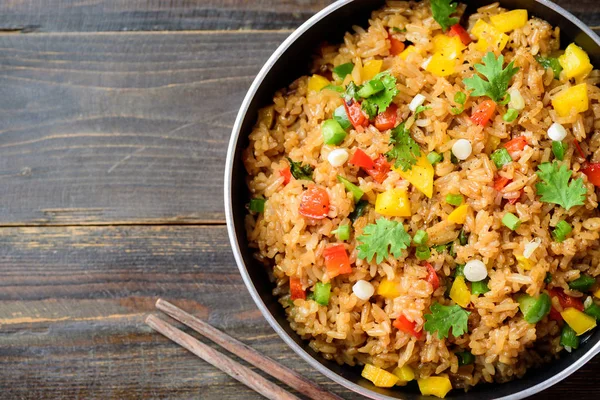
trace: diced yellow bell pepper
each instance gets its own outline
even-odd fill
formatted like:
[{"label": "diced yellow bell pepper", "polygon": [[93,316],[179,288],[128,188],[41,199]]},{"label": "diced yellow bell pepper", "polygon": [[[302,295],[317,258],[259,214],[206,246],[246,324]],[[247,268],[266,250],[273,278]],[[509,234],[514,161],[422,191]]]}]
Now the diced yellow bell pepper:
[{"label": "diced yellow bell pepper", "polygon": [[389,299],[393,299],[400,296],[399,284],[398,282],[390,281],[384,278],[380,283],[377,289],[377,294],[385,298]]},{"label": "diced yellow bell pepper", "polygon": [[588,331],[596,327],[596,320],[595,318],[580,311],[574,308],[566,308],[561,314],[561,315],[565,321],[576,333],[579,336]]},{"label": "diced yellow bell pepper", "polygon": [[600,289],[596,290],[593,294],[595,297],[600,299]]},{"label": "diced yellow bell pepper", "polygon": [[442,56],[448,59],[458,59],[461,55],[462,52],[466,47],[458,36],[449,36],[445,34],[437,34],[432,40],[434,53],[441,53]]},{"label": "diced yellow bell pepper", "polygon": [[433,193],[434,169],[430,162],[428,161],[427,156],[423,154],[412,167],[410,170],[404,171],[400,168],[393,168],[402,178],[408,181],[429,198],[431,198]]},{"label": "diced yellow bell pepper", "polygon": [[404,50],[397,56],[404,60],[409,56],[407,55],[414,53],[418,53],[418,51],[414,45],[410,45],[404,49]]},{"label": "diced yellow bell pepper", "polygon": [[362,71],[362,75],[361,77],[364,83],[365,82],[372,79],[380,72],[383,64],[383,60],[368,60],[364,65]]},{"label": "diced yellow bell pepper", "polygon": [[435,75],[439,77],[443,77],[451,75],[455,73],[456,67],[456,60],[452,59],[445,58],[441,53],[434,53],[428,65],[427,66],[426,71],[430,72]]},{"label": "diced yellow bell pepper", "polygon": [[470,299],[471,295],[470,291],[465,282],[465,278],[462,276],[457,276],[454,281],[450,291],[450,297],[455,303],[464,308],[470,303]]},{"label": "diced yellow bell pepper", "polygon": [[407,217],[412,216],[410,202],[406,190],[397,188],[395,189],[391,189],[377,195],[375,206],[375,211],[380,214],[386,216]]},{"label": "diced yellow bell pepper", "polygon": [[385,370],[370,364],[365,364],[364,368],[361,374],[363,378],[370,380],[375,386],[380,387],[392,387],[398,382],[399,378],[395,375]]},{"label": "diced yellow bell pepper", "polygon": [[593,67],[591,63],[588,54],[576,44],[572,43],[565,48],[565,53],[558,58],[558,60],[568,78],[581,78],[588,74],[592,71]]},{"label": "diced yellow bell pepper", "polygon": [[571,110],[575,108],[576,112],[579,113],[587,111],[589,106],[589,102],[587,92],[587,84],[583,83],[564,90],[557,94],[552,100],[552,104],[559,116],[564,117],[570,115]]},{"label": "diced yellow bell pepper", "polygon": [[321,89],[330,84],[330,81],[326,78],[320,75],[315,74],[308,78],[308,90],[311,91],[319,92]]},{"label": "diced yellow bell pepper", "polygon": [[521,255],[522,256],[516,256],[516,258],[518,262],[518,266],[524,270],[531,270],[532,268],[532,262],[528,259],[525,257]]},{"label": "diced yellow bell pepper", "polygon": [[490,135],[486,141],[485,150],[486,153],[490,154],[495,150],[497,149],[501,142],[500,138],[496,136]]},{"label": "diced yellow bell pepper", "polygon": [[440,398],[444,398],[449,391],[453,389],[449,378],[441,376],[433,377],[423,378],[417,380],[419,388],[423,396],[432,395]]},{"label": "diced yellow bell pepper", "polygon": [[400,386],[404,386],[410,381],[414,380],[415,376],[414,372],[410,366],[406,365],[402,366],[404,367],[397,367],[391,372],[399,378],[399,380],[396,385]]},{"label": "diced yellow bell pepper", "polygon": [[476,22],[471,31],[471,32],[478,40],[475,48],[480,51],[486,51],[490,47],[500,50],[503,50],[508,42],[509,37],[491,25],[480,19]]},{"label": "diced yellow bell pepper", "polygon": [[523,9],[518,9],[510,11],[491,16],[490,19],[491,24],[498,30],[501,32],[509,32],[518,28],[525,26],[528,20],[528,14],[527,10]]},{"label": "diced yellow bell pepper", "polygon": [[454,223],[459,224],[463,224],[465,223],[469,205],[463,204],[450,213],[448,217],[448,221]]}]

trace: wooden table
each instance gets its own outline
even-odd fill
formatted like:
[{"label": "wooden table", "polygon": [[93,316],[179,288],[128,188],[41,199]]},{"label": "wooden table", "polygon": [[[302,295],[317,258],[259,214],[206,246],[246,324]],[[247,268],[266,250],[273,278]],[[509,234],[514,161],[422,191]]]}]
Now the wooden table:
[{"label": "wooden table", "polygon": [[[358,398],[311,369],[285,346],[261,316],[244,287],[230,251],[224,223],[222,177],[227,142],[238,107],[255,74],[274,49],[302,22],[331,1],[325,0],[265,0],[246,2],[239,0],[3,0],[0,5],[0,237],[0,387],[3,399],[22,398],[151,399],[166,398],[247,399],[259,397],[248,389],[152,331],[142,323],[159,296],[169,300],[347,398]],[[565,381],[538,398],[569,396],[592,399],[595,394],[599,357]],[[600,5],[595,0],[565,1],[559,2],[591,26],[600,28]]]}]

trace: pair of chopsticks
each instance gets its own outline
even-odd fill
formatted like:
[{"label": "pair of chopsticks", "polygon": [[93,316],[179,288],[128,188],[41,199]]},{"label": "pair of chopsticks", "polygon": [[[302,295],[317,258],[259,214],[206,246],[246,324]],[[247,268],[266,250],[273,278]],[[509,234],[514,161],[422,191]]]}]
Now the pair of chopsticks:
[{"label": "pair of chopsticks", "polygon": [[[156,303],[156,308],[160,310],[249,363],[301,393],[315,400],[342,400],[338,396],[326,391],[290,369],[263,355],[250,347],[164,300],[160,299]],[[225,355],[215,350],[186,333],[153,315],[149,315],[146,320],[146,324],[156,331],[178,344],[217,368],[269,399],[294,400],[300,400],[299,398]]]}]

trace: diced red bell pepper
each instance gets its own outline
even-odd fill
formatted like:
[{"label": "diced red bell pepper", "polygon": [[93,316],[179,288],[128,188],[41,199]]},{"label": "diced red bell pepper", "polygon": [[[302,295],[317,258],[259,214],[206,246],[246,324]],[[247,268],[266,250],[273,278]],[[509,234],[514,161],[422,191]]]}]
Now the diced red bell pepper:
[{"label": "diced red bell pepper", "polygon": [[581,157],[581,158],[586,159],[586,157],[578,141],[577,140],[573,140],[573,143],[576,149]]},{"label": "diced red bell pepper", "polygon": [[582,172],[587,176],[589,181],[596,186],[600,187],[600,163],[587,163],[582,167]]},{"label": "diced red bell pepper", "polygon": [[549,290],[550,297],[557,297],[561,306],[563,309],[572,307],[580,311],[584,311],[584,306],[581,300],[577,298],[568,295],[564,293],[564,291],[560,288],[554,288]]},{"label": "diced red bell pepper", "polygon": [[329,211],[330,200],[326,190],[313,185],[304,192],[302,196],[299,208],[299,213],[305,217],[315,219],[322,219],[326,217]]},{"label": "diced red bell pepper", "polygon": [[397,328],[397,329],[401,331],[412,335],[418,339],[421,339],[423,335],[423,330],[416,330],[416,323],[410,321],[402,314],[393,322],[393,326]]},{"label": "diced red bell pepper", "polygon": [[516,153],[517,153],[523,150],[527,144],[527,140],[525,136],[519,136],[519,137],[512,139],[504,144],[504,146],[507,150],[513,159],[514,161],[516,158]]},{"label": "diced red bell pepper", "polygon": [[386,178],[389,171],[391,167],[384,155],[380,155],[374,160],[373,164],[374,164],[372,168],[364,169],[373,179],[379,183],[382,183]]},{"label": "diced red bell pepper", "polygon": [[496,191],[500,191],[512,180],[504,177],[499,176],[495,179],[493,187]]},{"label": "diced red bell pepper", "polygon": [[448,36],[458,36],[461,40],[462,42],[465,46],[469,44],[472,40],[468,32],[459,24],[454,24],[450,29],[448,33]]},{"label": "diced red bell pepper", "polygon": [[491,100],[485,100],[476,107],[472,114],[470,118],[471,118],[472,122],[481,126],[485,126],[489,121],[493,115],[496,107],[496,103]]},{"label": "diced red bell pepper", "polygon": [[347,274],[352,272],[352,271],[348,255],[345,248],[343,244],[339,244],[328,247],[324,250],[323,255],[325,260],[325,264],[329,278],[332,278],[341,274]]},{"label": "diced red bell pepper", "polygon": [[549,317],[550,319],[558,322],[563,321],[562,315],[553,307],[552,306],[549,313]]},{"label": "diced red bell pepper", "polygon": [[391,36],[389,38],[391,46],[390,47],[390,53],[394,56],[399,55],[405,48],[405,43]]},{"label": "diced red bell pepper", "polygon": [[353,100],[349,106],[345,101],[344,104],[345,110],[349,120],[355,128],[361,126],[365,127],[369,125],[369,120],[367,116],[363,111],[361,107],[361,104]]},{"label": "diced red bell pepper", "polygon": [[372,159],[363,151],[360,149],[356,149],[352,158],[348,161],[352,164],[362,168],[366,170],[368,169],[372,169],[374,167],[374,163]]},{"label": "diced red bell pepper", "polygon": [[284,185],[287,185],[291,180],[292,176],[290,167],[289,166],[283,169],[279,172],[282,177],[284,177]]},{"label": "diced red bell pepper", "polygon": [[426,281],[430,283],[432,285],[434,292],[440,285],[440,281],[436,271],[435,270],[431,264],[427,262],[426,261],[423,265],[427,268],[428,272],[428,276],[426,277]]},{"label": "diced red bell pepper", "polygon": [[289,280],[291,298],[292,300],[301,299],[305,300],[306,298],[306,293],[302,286],[301,282],[299,278],[291,277]]},{"label": "diced red bell pepper", "polygon": [[388,108],[384,112],[377,115],[375,119],[374,124],[377,129],[381,131],[385,131],[385,130],[394,128],[396,124],[397,116],[397,106],[393,103],[388,106]]}]

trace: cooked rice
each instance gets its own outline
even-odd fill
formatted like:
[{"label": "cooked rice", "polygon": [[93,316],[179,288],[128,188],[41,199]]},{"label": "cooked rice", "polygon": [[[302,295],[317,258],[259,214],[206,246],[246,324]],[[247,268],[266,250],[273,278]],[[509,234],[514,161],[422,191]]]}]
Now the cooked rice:
[{"label": "cooked rice", "polygon": [[[354,26],[354,33],[346,33],[342,45],[323,45],[314,61],[312,71],[329,77],[334,66],[352,61],[357,66],[350,78],[361,85],[360,67],[369,59],[383,59],[383,70],[389,70],[396,77],[399,93],[395,98],[400,122],[409,118],[408,103],[420,92],[430,107],[411,128],[412,136],[426,153],[435,150],[445,157],[435,168],[434,195],[430,200],[392,170],[381,185],[349,163],[333,168],[326,157],[335,146],[324,145],[320,125],[343,101],[337,93],[328,90],[307,94],[307,75],[274,94],[274,123],[267,118],[257,121],[244,156],[251,196],[267,198],[264,213],[246,216],[247,233],[257,259],[272,268],[275,292],[286,311],[292,328],[325,358],[352,365],[372,364],[386,369],[409,364],[419,378],[444,373],[449,375],[455,388],[467,388],[481,382],[504,382],[524,375],[526,369],[552,360],[560,355],[560,326],[547,317],[535,325],[525,322],[514,297],[521,292],[536,296],[549,287],[561,287],[566,293],[580,298],[581,293],[569,290],[568,283],[583,273],[596,277],[600,272],[600,217],[596,190],[581,171],[582,166],[573,146],[567,148],[563,163],[574,171],[574,178],[583,177],[587,191],[585,204],[568,209],[541,201],[535,190],[537,165],[552,160],[551,144],[546,131],[554,121],[567,127],[569,144],[576,138],[592,161],[600,161],[600,74],[596,69],[586,77],[591,108],[586,112],[559,118],[550,104],[552,96],[573,82],[553,79],[553,73],[536,63],[535,56],[559,50],[559,29],[532,16],[524,27],[511,31],[509,44],[503,52],[507,63],[512,60],[519,69],[510,87],[519,89],[527,105],[514,124],[506,124],[497,112],[492,123],[483,128],[468,120],[477,98],[470,97],[463,113],[455,117],[451,112],[455,93],[464,90],[463,79],[473,75],[473,67],[484,55],[471,45],[464,52],[465,63],[451,76],[440,79],[419,67],[432,51],[431,37],[441,32],[431,14],[429,2],[389,1],[383,9],[373,12],[368,29]],[[456,241],[462,226],[447,222],[447,215],[455,208],[441,201],[448,193],[463,193],[470,208],[464,228],[470,234],[468,244],[455,246],[456,256],[434,252],[429,260],[443,282],[453,274],[456,264],[479,258],[488,266],[490,293],[471,297],[468,334],[441,340],[428,332],[421,341],[393,327],[391,322],[401,314],[421,327],[432,303],[450,304],[444,284],[434,292],[425,278],[427,273],[409,249],[398,259],[390,256],[380,264],[357,259],[356,240],[366,225],[381,217],[371,208],[353,224],[354,233],[346,243],[353,269],[351,274],[334,277],[329,305],[324,307],[311,300],[290,300],[288,277],[298,277],[308,291],[319,281],[327,280],[322,253],[328,244],[338,242],[332,230],[349,222],[348,215],[355,209],[352,196],[336,178],[338,174],[348,177],[361,188],[372,205],[378,193],[395,187],[408,189],[413,216],[406,218],[390,218],[402,222],[411,236],[419,229],[426,229],[432,245]],[[328,191],[331,204],[327,219],[308,220],[297,213],[306,182],[292,179],[286,186],[280,171],[289,166],[286,156],[314,167],[314,182]],[[517,134],[526,136],[528,144],[516,161],[499,173],[513,181],[500,193],[492,187],[497,170],[489,156],[497,145]],[[389,150],[389,131],[381,132],[372,125],[362,130],[351,129],[341,146],[352,152],[359,147],[373,159]],[[400,296],[391,300],[375,295],[365,302],[352,293],[353,284],[362,278],[377,287],[383,278],[400,282]],[[406,61],[390,55],[388,32],[393,26],[407,31],[393,34],[400,40],[413,42],[420,52],[409,55]],[[473,155],[456,165],[452,163],[450,150],[455,139],[467,138],[473,145]],[[566,216],[573,227],[573,233],[562,244],[552,240],[551,229]],[[526,271],[518,267],[516,258],[533,239],[541,243],[531,257],[533,268]],[[508,210],[524,221],[518,234],[502,226],[501,217]],[[495,3],[468,17],[469,28],[478,19],[505,11]],[[459,367],[456,352],[467,350],[477,357],[474,365]],[[549,286],[543,282],[548,272],[554,278]],[[514,206],[505,200],[521,197]]]}]

